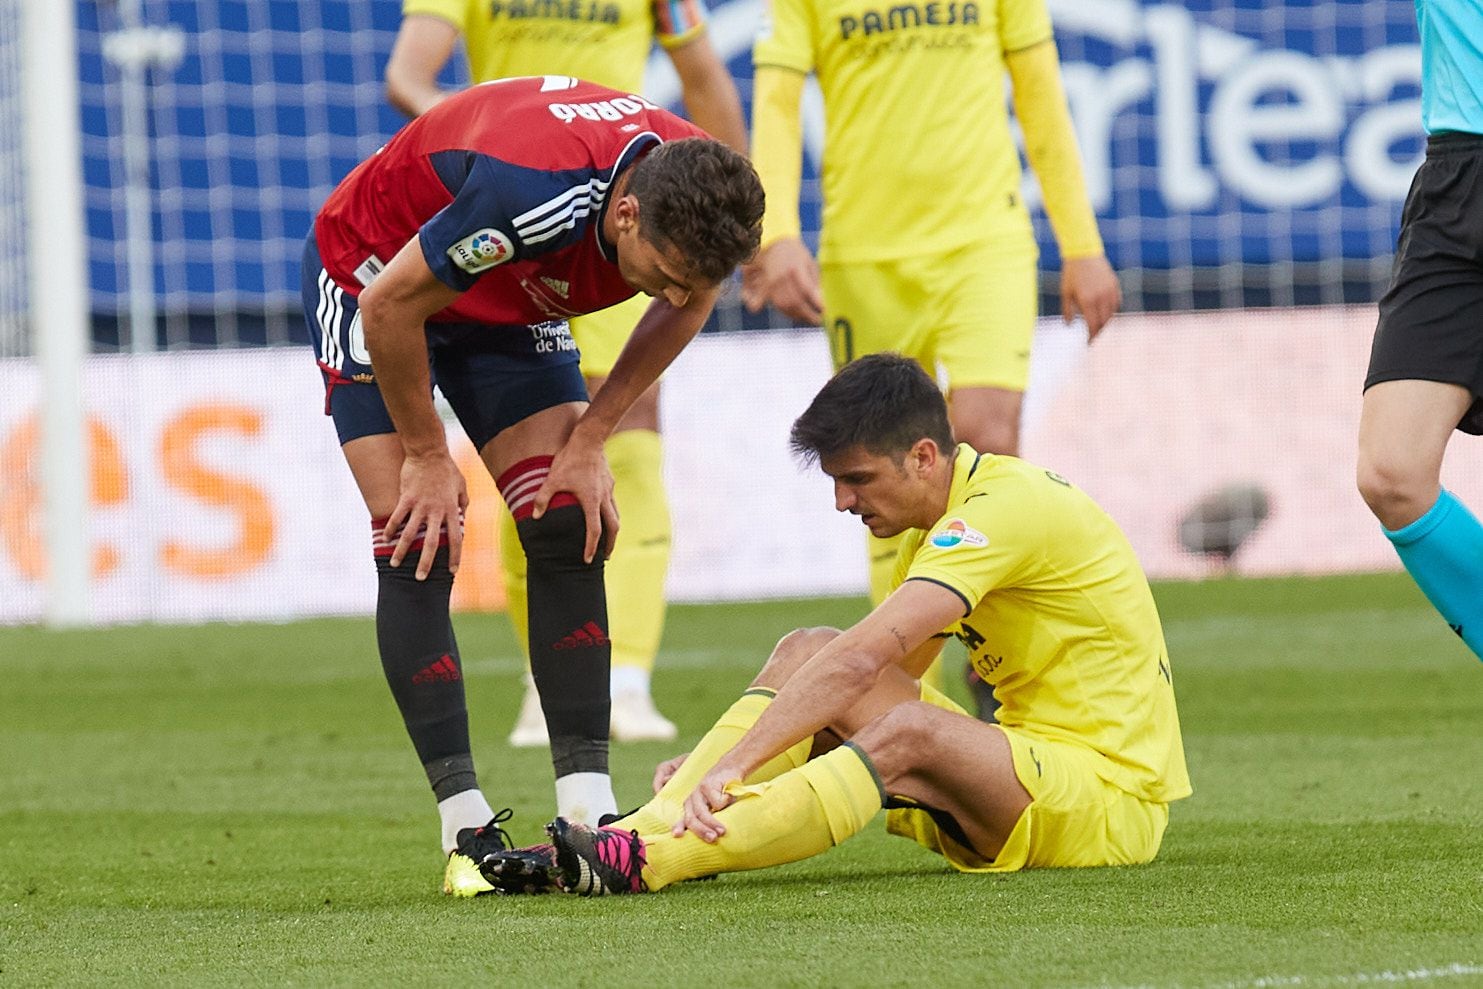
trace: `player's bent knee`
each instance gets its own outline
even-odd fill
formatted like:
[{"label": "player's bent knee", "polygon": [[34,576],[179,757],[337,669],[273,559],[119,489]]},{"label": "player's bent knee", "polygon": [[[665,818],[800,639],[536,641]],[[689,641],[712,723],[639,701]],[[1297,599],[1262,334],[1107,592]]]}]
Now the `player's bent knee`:
[{"label": "player's bent knee", "polygon": [[1001,455],[1017,456],[1019,452],[1019,431],[1017,423],[1003,422],[979,422],[961,429],[955,428],[956,437],[980,452]]},{"label": "player's bent knee", "polygon": [[925,702],[914,701],[896,705],[863,726],[850,739],[870,757],[885,784],[889,787],[903,776],[920,767],[931,758],[935,736],[928,716],[935,709]]},{"label": "player's bent knee", "polygon": [[592,562],[583,560],[586,540],[586,520],[581,508],[575,505],[566,505],[550,509],[538,519],[533,517],[517,520],[516,527],[528,566],[554,567],[565,570],[584,570],[602,566],[601,554],[595,554]]},{"label": "player's bent knee", "polygon": [[753,680],[752,686],[778,689],[814,655],[841,634],[839,629],[827,627],[798,628],[783,636],[774,648],[763,668]]}]

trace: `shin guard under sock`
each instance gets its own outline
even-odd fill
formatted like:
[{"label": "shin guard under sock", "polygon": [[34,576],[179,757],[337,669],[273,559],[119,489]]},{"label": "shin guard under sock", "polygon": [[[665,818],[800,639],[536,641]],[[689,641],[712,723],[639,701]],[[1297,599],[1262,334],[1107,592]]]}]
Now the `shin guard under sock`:
[{"label": "shin guard under sock", "polygon": [[477,787],[471,752],[461,665],[449,615],[449,599],[453,578],[449,570],[445,534],[427,579],[419,582],[415,576],[415,553],[399,567],[390,567],[391,546],[379,537],[386,520],[374,520],[378,585],[376,625],[379,652],[386,679],[438,801]]},{"label": "shin guard under sock", "polygon": [[544,515],[537,520],[532,514],[534,496],[549,471],[551,457],[537,457],[515,464],[498,479],[498,485],[514,517],[527,562],[528,640],[531,669],[547,722],[555,775],[560,778],[573,774],[608,774],[610,644],[603,580],[603,562],[600,552],[590,563],[582,560],[586,533],[582,508],[571,495],[562,492],[552,499]]}]

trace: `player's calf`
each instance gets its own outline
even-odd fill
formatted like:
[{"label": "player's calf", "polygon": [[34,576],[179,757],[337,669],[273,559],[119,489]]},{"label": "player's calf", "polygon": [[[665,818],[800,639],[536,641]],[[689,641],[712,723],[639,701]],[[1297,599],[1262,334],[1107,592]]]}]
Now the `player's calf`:
[{"label": "player's calf", "polygon": [[617,811],[608,775],[609,685],[611,655],[601,557],[583,561],[586,531],[582,507],[568,494],[558,494],[540,518],[533,517],[533,498],[549,471],[551,457],[537,457],[515,464],[497,482],[512,512],[527,561],[528,639],[532,674],[546,718],[557,785],[558,811],[576,820],[594,822],[603,814]]},{"label": "player's calf", "polygon": [[[461,661],[450,621],[449,602],[453,578],[449,568],[445,533],[428,578],[418,581],[411,561],[399,567],[390,567],[391,544],[380,536],[386,520],[373,521],[378,582],[376,621],[378,650],[387,682],[440,807],[453,796],[478,787],[472,759]],[[472,805],[477,820],[444,820],[444,847],[448,851],[458,830],[487,820],[488,807],[480,800]]]}]

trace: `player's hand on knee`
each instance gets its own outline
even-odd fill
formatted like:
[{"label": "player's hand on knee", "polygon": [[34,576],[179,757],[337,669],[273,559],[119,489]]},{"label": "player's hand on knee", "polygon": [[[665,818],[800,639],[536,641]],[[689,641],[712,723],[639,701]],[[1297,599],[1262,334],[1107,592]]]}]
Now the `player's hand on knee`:
[{"label": "player's hand on knee", "polygon": [[683,819],[675,825],[673,833],[677,838],[689,830],[708,843],[713,843],[726,833],[726,829],[715,814],[730,804],[734,798],[725,788],[729,785],[740,781],[739,774],[719,763],[700,782],[686,799]]},{"label": "player's hand on knee", "polygon": [[1086,323],[1089,341],[1096,337],[1121,307],[1122,299],[1120,284],[1115,273],[1104,255],[1064,260],[1061,281],[1061,299],[1063,318],[1068,323],[1077,315],[1081,315]]},{"label": "player's hand on knee", "polygon": [[398,504],[388,519],[383,535],[387,541],[397,539],[389,563],[397,568],[411,551],[418,536],[423,534],[423,543],[416,570],[416,579],[425,580],[431,570],[440,542],[439,531],[446,525],[448,537],[450,572],[456,573],[461,556],[462,514],[468,503],[466,483],[451,455],[445,450],[423,456],[407,456],[402,463]]},{"label": "player's hand on knee", "polygon": [[538,518],[544,515],[552,498],[560,492],[567,492],[576,499],[583,513],[586,531],[583,560],[591,563],[600,545],[605,558],[610,554],[619,526],[619,516],[613,496],[614,481],[603,452],[602,442],[593,443],[583,438],[579,432],[575,431],[555,457],[549,472],[533,503],[533,517]]},{"label": "player's hand on knee", "polygon": [[663,787],[672,778],[688,757],[690,753],[685,753],[659,763],[656,767],[652,781],[653,792],[657,794]]}]

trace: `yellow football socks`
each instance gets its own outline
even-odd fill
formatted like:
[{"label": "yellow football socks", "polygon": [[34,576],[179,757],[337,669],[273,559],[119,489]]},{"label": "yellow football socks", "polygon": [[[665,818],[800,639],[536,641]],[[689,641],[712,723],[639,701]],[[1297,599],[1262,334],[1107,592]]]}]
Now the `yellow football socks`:
[{"label": "yellow football socks", "polygon": [[502,501],[499,510],[500,517],[498,546],[506,596],[506,608],[519,648],[528,661],[528,599],[526,589],[526,561],[514,518]]},{"label": "yellow football socks", "polygon": [[689,833],[675,839],[667,830],[653,834],[640,833],[646,844],[646,863],[642,877],[652,892],[675,882],[719,873],[762,868],[795,861],[823,852],[861,830],[882,807],[885,797],[873,767],[862,752],[848,743],[769,782],[733,787],[735,801],[716,815],[727,831],[712,845]]},{"label": "yellow football socks", "polygon": [[[775,692],[766,688],[752,688],[742,695],[718,720],[696,746],[676,773],[647,804],[619,822],[617,826],[644,834],[666,831],[682,816],[684,800],[721,757],[733,748],[772,702]],[[765,763],[743,782],[749,783],[764,782],[805,764],[812,746],[811,738],[802,741]]]},{"label": "yellow football socks", "polygon": [[660,646],[666,611],[665,584],[671,549],[671,519],[662,476],[662,442],[659,432],[632,428],[612,435],[603,448],[615,481],[614,496],[621,513],[621,527],[614,555],[606,562],[606,583],[613,667],[631,666],[651,672]]}]

